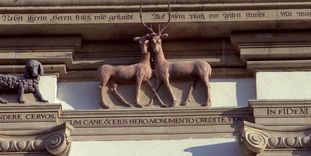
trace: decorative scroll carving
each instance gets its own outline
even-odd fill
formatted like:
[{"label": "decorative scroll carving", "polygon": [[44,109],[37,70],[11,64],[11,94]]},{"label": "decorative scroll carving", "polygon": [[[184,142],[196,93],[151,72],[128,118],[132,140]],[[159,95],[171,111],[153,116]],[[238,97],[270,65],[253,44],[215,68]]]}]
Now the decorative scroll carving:
[{"label": "decorative scroll carving", "polygon": [[254,152],[259,153],[264,150],[267,144],[269,136],[266,134],[260,131],[251,130],[247,130],[242,133],[242,138],[245,146],[249,149]]},{"label": "decorative scroll carving", "polygon": [[[52,155],[66,155],[71,144],[70,134],[73,129],[69,124],[64,123],[64,124],[45,130],[41,131],[33,131],[13,132],[8,134],[8,132],[0,132],[0,152],[44,152],[46,151]],[[6,139],[1,139],[4,138]]]},{"label": "decorative scroll carving", "polygon": [[244,125],[243,127],[241,141],[242,145],[246,147],[249,150],[256,153],[260,153],[264,151],[265,150],[274,149],[297,148],[310,148],[311,146],[311,128],[287,128],[282,129],[278,128],[279,129],[264,127],[266,126],[257,125],[244,121]]},{"label": "decorative scroll carving", "polygon": [[[39,81],[40,75],[43,75],[44,73],[42,64],[39,61],[35,60],[30,60],[26,63],[25,68],[25,74],[22,76],[4,75],[0,75],[0,91],[13,91],[17,92],[18,99],[17,97],[17,99],[19,103],[25,103],[23,96],[24,92],[30,92],[34,94],[35,98],[39,101],[44,102],[49,102],[43,98],[39,90]],[[6,104],[8,102],[0,97],[0,103]]]}]

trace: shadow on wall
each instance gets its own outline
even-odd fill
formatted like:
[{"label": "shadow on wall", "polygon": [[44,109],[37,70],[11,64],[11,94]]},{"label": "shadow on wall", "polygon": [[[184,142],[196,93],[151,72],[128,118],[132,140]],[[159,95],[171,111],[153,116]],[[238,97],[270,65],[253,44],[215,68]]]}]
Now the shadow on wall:
[{"label": "shadow on wall", "polygon": [[222,143],[210,145],[201,146],[191,147],[184,150],[185,152],[189,152],[193,155],[191,156],[243,156],[239,144],[236,142],[229,142],[227,143]]},{"label": "shadow on wall", "polygon": [[59,102],[63,104],[62,105],[64,110],[81,109],[98,109],[102,107],[99,103],[99,93],[98,82],[72,82],[68,83],[64,82],[60,82],[59,84],[58,82],[58,91],[57,95]]},{"label": "shadow on wall", "polygon": [[255,79],[250,78],[247,78],[243,79],[212,79],[211,82],[211,94],[212,92],[211,98],[213,103],[212,107],[225,107],[230,106],[247,107],[248,105],[248,100],[251,99],[256,99],[256,83]]},{"label": "shadow on wall", "polygon": [[[256,94],[255,79],[213,79],[211,82],[211,89],[212,107],[243,107],[248,106],[248,99],[256,99]],[[101,108],[100,100],[100,92],[97,81],[93,81],[91,82],[58,82],[58,92],[57,94],[58,102],[62,104],[64,110],[80,109],[97,109]],[[176,82],[172,81],[172,88],[174,95],[178,100],[178,107],[202,108],[199,106],[205,102],[206,94],[205,86],[200,80],[194,89],[190,98],[191,102],[188,106],[179,106],[182,103],[186,101],[186,96],[191,85],[191,81],[183,82]],[[125,99],[131,103],[135,103],[135,85],[119,85],[118,90]],[[105,102],[113,108],[123,108],[118,99],[105,87],[106,92],[104,98]],[[153,94],[144,84],[140,91],[140,102],[144,104],[148,104]],[[170,104],[171,101],[168,95],[168,91],[162,84],[158,92],[158,93],[161,98],[166,104]],[[158,101],[154,99],[152,104],[147,108],[158,108]]]}]

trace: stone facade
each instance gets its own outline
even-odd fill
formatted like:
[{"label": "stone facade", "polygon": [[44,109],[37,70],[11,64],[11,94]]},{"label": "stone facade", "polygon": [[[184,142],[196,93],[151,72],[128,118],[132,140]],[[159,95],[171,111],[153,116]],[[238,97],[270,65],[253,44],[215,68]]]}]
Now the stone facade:
[{"label": "stone facade", "polygon": [[[233,156],[309,155],[311,147],[311,86],[309,82],[311,65],[311,31],[311,3],[307,1],[271,0],[258,1],[230,0],[207,1],[197,0],[180,0],[170,1],[170,12],[166,0],[142,1],[142,11],[140,15],[140,1],[128,0],[107,0],[103,1],[93,0],[64,0],[60,1],[20,0],[16,1],[2,0],[0,4],[0,73],[6,75],[24,75],[24,65],[29,60],[37,60],[42,63],[45,73],[40,77],[39,88],[41,94],[49,103],[38,102],[32,95],[26,93],[24,97],[26,103],[19,104],[15,93],[1,91],[1,96],[9,102],[0,106],[0,155],[108,155],[156,155],[201,156],[206,155]],[[99,89],[97,70],[101,65],[128,67],[141,61],[142,52],[150,53],[150,66],[155,73],[161,62],[156,68],[154,61],[158,61],[155,46],[160,45],[166,60],[172,64],[195,62],[208,62],[212,69],[208,90],[199,75],[185,79],[170,79],[170,89],[177,103],[171,108],[172,98],[165,82],[155,91],[160,98],[155,98],[154,87],[158,77],[150,77],[151,88],[144,82],[138,92],[142,108],[135,106],[137,83],[123,83],[118,79],[116,95],[114,82]],[[163,26],[170,21],[163,33],[153,34],[146,27]],[[132,38],[146,36],[145,49]],[[207,91],[211,93],[211,107],[200,106],[206,102]],[[104,110],[100,103],[102,99],[109,108]],[[126,108],[122,103],[122,98],[131,105]],[[120,78],[130,71],[122,72]],[[161,38],[161,41],[155,40],[154,36]],[[141,14],[146,25],[141,22]],[[167,38],[163,38],[165,33],[169,34]],[[163,107],[160,100],[167,106]]]}]

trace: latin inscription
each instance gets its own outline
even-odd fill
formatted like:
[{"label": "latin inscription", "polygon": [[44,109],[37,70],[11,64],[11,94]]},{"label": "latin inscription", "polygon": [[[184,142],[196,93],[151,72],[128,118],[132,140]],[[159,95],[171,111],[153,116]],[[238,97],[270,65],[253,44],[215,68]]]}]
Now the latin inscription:
[{"label": "latin inscription", "polygon": [[308,114],[308,109],[303,107],[301,108],[268,108],[267,111],[267,115],[304,115]]},{"label": "latin inscription", "polygon": [[124,127],[131,126],[172,126],[193,125],[201,125],[222,124],[226,124],[241,123],[244,121],[250,121],[250,117],[248,116],[218,116],[216,117],[159,117],[147,118],[143,117],[139,118],[111,118],[89,119],[69,119],[64,121],[68,123],[75,127],[121,127],[126,126]]},{"label": "latin inscription", "polygon": [[[171,22],[210,22],[233,21],[257,21],[255,20],[263,21],[286,20],[311,20],[311,9],[281,9],[277,10],[243,10],[221,11],[199,11],[195,12],[191,11],[177,12],[171,12]],[[72,14],[74,13],[62,14],[0,14],[0,25],[11,24],[72,24],[95,23],[140,23],[139,12],[129,12],[127,13],[80,13]],[[166,22],[168,18],[167,12],[144,12],[143,15],[145,22],[154,23],[162,22]]]},{"label": "latin inscription", "polygon": [[0,116],[0,122],[6,122],[22,120],[41,120],[45,121],[54,120],[56,119],[56,115],[53,113],[38,113],[40,114],[34,113],[1,113]]}]

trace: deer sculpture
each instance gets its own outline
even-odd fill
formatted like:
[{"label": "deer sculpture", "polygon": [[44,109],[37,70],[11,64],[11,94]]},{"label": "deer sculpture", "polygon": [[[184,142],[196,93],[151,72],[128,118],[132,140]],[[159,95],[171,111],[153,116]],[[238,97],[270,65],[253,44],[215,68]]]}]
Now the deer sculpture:
[{"label": "deer sculpture", "polygon": [[135,64],[125,66],[123,65],[116,66],[108,65],[103,65],[98,68],[97,73],[97,78],[100,82],[101,96],[101,101],[103,108],[107,109],[110,108],[104,101],[104,97],[105,91],[104,87],[108,84],[111,88],[111,90],[116,96],[123,105],[130,108],[132,104],[131,104],[125,100],[117,90],[118,83],[136,83],[136,98],[135,103],[137,107],[144,107],[144,105],[139,102],[139,91],[143,82],[146,82],[147,86],[151,89],[159,101],[161,106],[165,105],[159,96],[149,80],[152,76],[152,71],[150,63],[150,53],[148,52],[149,42],[148,38],[149,34],[139,37],[135,37],[134,40],[138,42],[140,46],[141,55],[140,62]]},{"label": "deer sculpture", "polygon": [[169,24],[171,19],[171,10],[169,0],[168,2],[168,21],[162,29],[161,29],[159,24],[159,29],[157,33],[153,31],[152,27],[148,27],[143,21],[142,16],[142,4],[140,4],[140,19],[143,24],[147,29],[151,31],[149,38],[151,42],[151,47],[154,54],[154,72],[156,79],[156,89],[157,91],[162,83],[163,83],[165,87],[168,91],[172,101],[171,107],[176,106],[177,102],[176,98],[175,98],[171,89],[170,80],[189,79],[193,79],[193,84],[191,86],[187,95],[186,101],[181,105],[187,105],[190,101],[190,96],[197,81],[196,80],[197,78],[201,79],[204,83],[206,88],[206,94],[207,92],[205,103],[200,106],[204,106],[211,107],[210,89],[209,78],[211,75],[212,70],[210,65],[205,61],[201,60],[195,61],[185,61],[173,63],[166,60],[162,46],[162,38],[166,37],[169,35],[163,32]]}]

